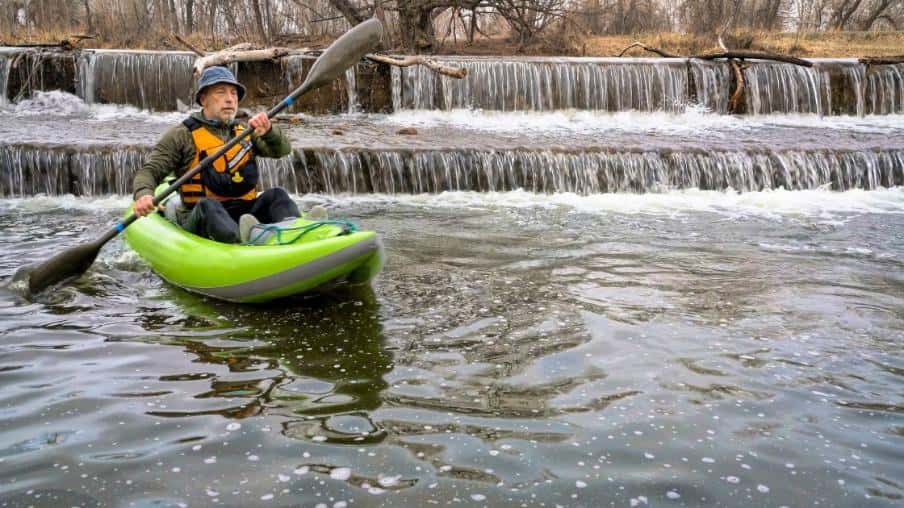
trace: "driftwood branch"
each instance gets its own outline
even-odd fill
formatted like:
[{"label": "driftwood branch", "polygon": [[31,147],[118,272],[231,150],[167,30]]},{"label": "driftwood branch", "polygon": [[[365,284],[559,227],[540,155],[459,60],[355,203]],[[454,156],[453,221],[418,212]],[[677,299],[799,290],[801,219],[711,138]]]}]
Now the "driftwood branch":
[{"label": "driftwood branch", "polygon": [[812,67],[814,63],[798,58],[789,56],[770,53],[747,50],[731,50],[729,51],[717,52],[691,56],[689,58],[705,60],[726,59],[752,59],[776,61],[786,63],[807,67]]},{"label": "driftwood branch", "polygon": [[0,39],[0,46],[24,48],[47,48],[45,49],[57,48],[65,50],[69,50],[74,49],[76,45],[87,39],[96,39],[97,35],[85,34],[71,34],[66,39],[62,39],[58,42],[38,43],[7,43]]},{"label": "driftwood branch", "polygon": [[[812,62],[790,56],[771,53],[748,50],[726,50],[720,35],[719,42],[724,51],[687,56],[686,58],[706,60],[725,59],[754,59],[775,61],[807,67],[812,67]],[[636,41],[624,49],[618,56],[621,57],[629,50],[636,47],[642,48],[644,50],[668,58],[685,58],[680,55],[672,54],[655,47],[649,46],[641,42]],[[900,57],[888,57],[894,59]]]},{"label": "driftwood branch", "polygon": [[7,47],[28,48],[42,48],[49,49],[53,48],[67,50],[74,48],[72,44],[68,39],[65,39],[55,43],[31,43],[9,44],[2,44]]},{"label": "driftwood branch", "polygon": [[254,49],[254,44],[247,42],[242,42],[226,48],[220,51],[231,52],[246,51]]},{"label": "driftwood branch", "polygon": [[198,58],[195,62],[193,69],[194,75],[199,76],[205,68],[212,66],[220,66],[227,65],[234,62],[246,61],[254,61],[275,60],[294,52],[287,48],[268,48],[270,49],[239,51],[223,51]]},{"label": "driftwood branch", "polygon": [[[227,65],[234,62],[249,61],[275,60],[291,54],[304,54],[310,50],[304,49],[291,49],[278,47],[266,49],[252,50],[237,50],[233,48],[206,55],[186,41],[177,35],[176,38],[199,56],[196,60],[193,67],[193,73],[198,77],[206,67]],[[409,56],[400,59],[378,54],[368,54],[365,58],[374,62],[403,67],[407,67],[415,65],[422,65],[437,73],[459,79],[465,78],[468,69],[444,65],[421,55]]]},{"label": "driftwood branch", "polygon": [[667,58],[680,58],[680,56],[669,53],[657,48],[649,46],[639,41],[636,41],[631,44],[622,50],[617,56],[622,57],[626,52],[635,47],[639,47],[648,52],[654,53]]},{"label": "driftwood branch", "polygon": [[894,56],[872,57],[862,58],[858,59],[859,63],[870,65],[892,65],[897,64],[904,63],[904,55],[900,55],[898,56]]},{"label": "driftwood branch", "polygon": [[739,112],[741,101],[743,97],[746,86],[746,82],[742,68],[738,61],[734,59],[730,59],[729,61],[734,73],[736,82],[735,87],[731,95],[729,102],[729,112]]},{"label": "driftwood branch", "polygon": [[409,56],[399,59],[383,55],[369,54],[365,58],[372,61],[400,67],[407,67],[415,65],[422,65],[440,74],[459,79],[465,78],[468,69],[444,65],[421,55]]},{"label": "driftwood branch", "polygon": [[183,38],[178,34],[174,34],[175,39],[185,46],[190,50],[200,57],[206,57],[205,53],[200,50]]}]

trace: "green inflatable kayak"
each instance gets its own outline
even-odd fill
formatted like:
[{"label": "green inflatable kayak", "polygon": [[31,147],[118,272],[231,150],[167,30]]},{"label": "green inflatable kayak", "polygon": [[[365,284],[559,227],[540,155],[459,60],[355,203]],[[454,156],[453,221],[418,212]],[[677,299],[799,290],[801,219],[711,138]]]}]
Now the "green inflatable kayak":
[{"label": "green inflatable kayak", "polygon": [[302,218],[276,225],[263,225],[255,245],[225,244],[191,234],[171,222],[158,212],[138,220],[124,231],[126,241],[165,280],[187,290],[223,300],[238,302],[262,302],[307,292],[339,283],[359,284],[369,282],[382,267],[382,245],[374,231],[356,231],[352,224],[341,221],[313,221]]}]

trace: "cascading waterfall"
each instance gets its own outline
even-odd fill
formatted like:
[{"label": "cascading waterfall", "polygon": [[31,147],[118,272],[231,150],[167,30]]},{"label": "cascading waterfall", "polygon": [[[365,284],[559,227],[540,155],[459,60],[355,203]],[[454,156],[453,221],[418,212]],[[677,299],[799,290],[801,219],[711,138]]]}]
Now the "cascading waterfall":
[{"label": "cascading waterfall", "polygon": [[[389,83],[394,110],[475,108],[509,111],[546,111],[568,109],[608,111],[660,111],[679,112],[694,102],[715,113],[726,113],[733,75],[728,63],[697,60],[632,58],[550,58],[490,59],[479,57],[441,57],[448,64],[468,68],[469,75],[462,80],[441,76],[423,67],[392,68]],[[82,50],[75,66],[72,53],[0,47],[0,93],[0,102],[10,95],[25,98],[37,90],[59,89],[77,93],[89,103],[129,104],[144,109],[170,111],[191,105],[194,80],[191,70],[195,55],[185,52],[109,50]],[[904,64],[867,66],[852,59],[815,59],[811,68],[773,62],[749,61],[745,72],[747,113],[756,114],[786,113],[839,114],[904,114]],[[357,72],[347,71],[345,82],[334,85],[335,98],[320,97],[315,108],[319,111],[359,111]],[[300,82],[314,58],[295,54],[282,60],[286,92]],[[15,76],[10,62],[16,60]],[[303,111],[298,104],[291,111]]]},{"label": "cascading waterfall", "polygon": [[848,110],[846,113],[862,116],[866,113],[865,95],[865,82],[864,80],[865,76],[864,67],[857,65],[845,66],[843,70],[843,77],[846,88],[853,97],[853,101],[846,102],[853,102],[853,111]]},{"label": "cascading waterfall", "polygon": [[[0,196],[27,196],[39,194],[73,194],[87,196],[96,196],[112,194],[131,195],[133,175],[147,160],[151,149],[143,147],[112,150],[90,148],[78,151],[73,151],[64,147],[54,148],[0,145]],[[258,158],[258,163],[261,173],[261,185],[265,188],[281,186],[294,193],[302,192],[296,180],[293,156],[277,159]]]},{"label": "cascading waterfall", "polygon": [[70,154],[63,150],[52,150],[0,145],[0,196],[27,196],[39,194],[46,194],[57,195],[71,193],[72,189],[70,178]]},{"label": "cascading waterfall", "polygon": [[461,80],[439,75],[421,66],[393,69],[398,99],[394,101],[398,109],[440,109],[475,108],[504,111],[578,109],[612,111],[638,110],[643,111],[665,110],[674,111],[682,109],[688,102],[688,79],[685,61],[678,59],[666,61],[646,59],[539,59],[508,61],[477,59],[444,59],[448,64],[467,68],[468,75]]},{"label": "cascading waterfall", "polygon": [[83,52],[80,56],[78,62],[78,74],[79,78],[78,85],[78,94],[86,103],[91,104],[95,103],[95,90],[96,62],[97,60],[95,52]]},{"label": "cascading waterfall", "polygon": [[0,105],[4,105],[8,104],[8,89],[9,73],[12,53],[4,50],[0,47]]},{"label": "cascading waterfall", "polygon": [[106,194],[114,194],[129,195],[132,191],[132,177],[135,171],[147,160],[148,152],[140,149],[128,149],[108,152],[82,152],[70,154],[70,170],[72,178],[72,192],[79,195],[94,196]]},{"label": "cascading waterfall", "polygon": [[348,100],[348,113],[355,113],[360,111],[360,106],[357,93],[356,71],[355,67],[351,67],[345,70],[345,76]]},{"label": "cascading waterfall", "polygon": [[291,193],[298,193],[303,192],[298,183],[295,166],[292,155],[288,155],[278,159],[273,159],[260,157],[256,159],[257,164],[260,171],[260,184],[259,188],[265,189],[279,186]]},{"label": "cascading waterfall", "polygon": [[730,69],[727,63],[698,60],[690,60],[689,65],[697,104],[712,112],[722,114],[727,113],[730,91],[727,85],[730,79]]},{"label": "cascading waterfall", "polygon": [[786,113],[847,114],[862,116],[868,114],[892,114],[904,112],[904,64],[866,66],[854,60],[817,59],[814,66],[810,68],[778,63],[757,62],[744,70],[749,89],[747,96],[748,113],[755,114]]},{"label": "cascading waterfall", "polygon": [[0,196],[26,196],[38,194],[72,194],[92,196],[107,194],[131,194],[131,176],[146,160],[148,150],[127,148],[115,150],[89,150],[74,152],[64,148],[59,149],[23,146],[0,146]]},{"label": "cascading waterfall", "polygon": [[[838,151],[832,150],[745,152],[654,151],[646,152],[571,152],[512,150],[505,151],[439,150],[313,150],[278,159],[260,159],[263,187],[281,186],[294,193],[318,192],[335,193],[433,193],[458,190],[499,191],[522,189],[538,193],[571,192],[582,194],[617,192],[655,192],[691,188],[746,191],[781,188],[796,190],[828,186],[835,190],[866,189],[904,185],[904,150],[866,151]],[[66,148],[50,149],[41,147],[0,145],[0,196],[71,193],[80,195],[131,194],[131,177],[146,159],[149,148],[129,148],[111,151],[89,149],[75,153]]]},{"label": "cascading waterfall", "polygon": [[196,55],[186,52],[128,51],[112,50],[92,50],[81,53],[79,64],[79,90],[86,102],[94,102],[128,104],[144,109],[163,111],[171,111],[180,109],[179,102],[189,106],[193,104],[194,77],[191,70]]},{"label": "cascading waterfall", "polygon": [[31,96],[35,91],[46,91],[57,90],[74,91],[73,86],[76,80],[75,57],[69,52],[53,50],[42,50],[31,48],[6,48],[0,47],[0,58],[4,63],[0,63],[0,77],[2,81],[0,85],[3,89],[4,102],[14,101]]},{"label": "cascading waterfall", "polygon": [[[283,186],[292,192],[415,193],[455,190],[496,191],[519,189],[545,193],[657,192],[685,188],[755,190],[778,188],[807,189],[823,186],[838,190],[904,186],[904,149],[893,143],[870,144],[854,143],[843,149],[829,142],[794,151],[764,143],[752,149],[741,143],[706,151],[708,143],[649,145],[634,143],[630,149],[614,142],[613,150],[562,146],[543,142],[537,148],[434,148],[424,143],[377,144],[378,148],[357,148],[328,140],[279,160],[260,159],[263,187]],[[468,78],[460,81],[438,75],[423,68],[392,68],[393,102],[398,109],[477,107],[496,110],[553,110],[570,108],[604,110],[678,111],[695,102],[716,113],[727,113],[732,70],[725,62],[648,59],[523,59],[511,61],[449,59],[449,63],[468,67]],[[7,83],[25,81],[31,91],[54,84],[43,79],[68,59],[70,85],[77,74],[79,91],[87,102],[122,102],[152,109],[176,109],[176,97],[191,103],[193,54],[94,50],[83,52],[75,73],[72,57],[0,49],[0,91],[22,96],[22,91],[5,90]],[[752,62],[745,70],[748,113],[904,114],[904,65],[865,66],[850,60],[818,60],[812,69],[771,62]],[[18,145],[0,145],[0,196],[73,193],[79,195],[130,194],[132,176],[145,160],[149,149],[139,137],[113,146],[37,146],[32,136]],[[349,113],[359,110],[356,70],[350,69],[333,87],[338,96],[331,105],[347,100]],[[292,86],[298,83],[313,59],[295,56],[284,61],[283,74]],[[20,54],[22,67],[11,67],[11,56]],[[78,115],[91,117],[91,109],[82,103]],[[55,107],[54,114],[72,114]]]},{"label": "cascading waterfall", "polygon": [[870,114],[899,114],[904,113],[904,64],[887,65],[873,66],[864,72],[866,81],[864,102],[866,106],[866,112]]},{"label": "cascading waterfall", "polygon": [[314,153],[320,172],[307,168],[299,183],[304,190],[331,193],[432,193],[457,190],[500,191],[519,189],[542,193],[567,192],[586,194],[609,192],[659,192],[672,189],[697,188],[711,190],[733,189],[743,191],[783,188],[796,190],[830,186],[835,190],[870,189],[904,184],[904,150],[843,152],[819,150],[758,153],[738,152],[668,152],[619,153],[601,152],[563,153],[548,151],[450,151],[399,152],[383,151],[326,151]]},{"label": "cascading waterfall", "polygon": [[[352,68],[344,73],[345,80],[336,80],[332,84],[311,92],[290,107],[287,111],[296,113],[305,112],[330,113],[353,112],[359,108],[356,85],[358,76]],[[284,90],[288,93],[298,87],[304,80],[315,59],[311,56],[299,55],[290,55],[281,60],[283,82]]]},{"label": "cascading waterfall", "polygon": [[390,71],[392,106],[394,111],[400,111],[404,109],[402,103],[402,73],[401,68],[393,66]]},{"label": "cascading waterfall", "polygon": [[307,71],[306,58],[295,55],[285,57],[281,60],[282,66],[283,76],[285,80],[285,84],[288,89],[292,89],[302,82]]},{"label": "cascading waterfall", "polygon": [[[461,80],[439,75],[423,67],[393,68],[391,82],[394,109],[448,109],[464,108],[509,111],[545,111],[567,109],[614,111],[681,111],[694,102],[715,113],[727,113],[733,75],[728,63],[697,60],[663,59],[580,58],[500,60],[446,57],[442,60],[449,65],[466,67],[468,76]],[[744,69],[747,112],[751,114],[791,113],[830,114],[888,114],[904,112],[904,64],[867,67],[852,59],[816,59],[813,68],[775,62],[753,61]]]},{"label": "cascading waterfall", "polygon": [[758,62],[747,67],[743,71],[747,87],[747,112],[751,114],[792,113],[808,113],[823,114],[831,111],[831,90],[827,74],[816,67],[810,68],[782,63],[766,62]]}]

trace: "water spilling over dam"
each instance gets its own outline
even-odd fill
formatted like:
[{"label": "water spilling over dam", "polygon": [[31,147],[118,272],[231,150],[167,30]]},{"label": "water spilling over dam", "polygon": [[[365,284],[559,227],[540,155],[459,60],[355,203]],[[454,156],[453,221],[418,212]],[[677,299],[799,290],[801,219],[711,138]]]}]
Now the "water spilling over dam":
[{"label": "water spilling over dam", "polygon": [[[447,109],[470,108],[505,111],[551,111],[565,109],[612,111],[681,111],[693,103],[718,113],[728,112],[729,94],[734,82],[729,64],[688,59],[620,58],[526,58],[514,60],[446,57],[440,61],[468,69],[468,77],[462,80],[441,76],[421,67],[393,69],[394,109]],[[852,59],[814,59],[814,67],[801,67],[783,63],[754,62],[744,67],[746,112],[750,114],[788,113],[839,114],[887,114],[904,112],[904,64],[866,67]]]},{"label": "water spilling over dam", "polygon": [[[521,189],[543,193],[663,192],[674,189],[757,191],[767,189],[871,189],[904,185],[904,125],[894,116],[858,119],[853,117],[814,121],[805,116],[743,119],[698,113],[544,115],[535,113],[487,115],[480,113],[429,114],[415,112],[399,115],[301,117],[283,125],[294,145],[294,155],[277,161],[263,161],[268,181],[299,193],[433,193],[447,191],[503,191]],[[0,127],[0,195],[15,196],[74,193],[79,195],[128,194],[131,179],[166,126],[182,117],[177,114],[153,115],[115,107],[89,107],[71,95],[46,95],[18,106],[17,122]],[[52,110],[71,112],[48,124]],[[402,126],[415,129],[416,135],[405,134]]]},{"label": "water spilling over dam", "polygon": [[[405,109],[476,109],[502,111],[553,111],[570,109],[600,111],[682,111],[691,106],[701,106],[718,114],[729,111],[729,95],[737,84],[728,62],[673,58],[437,57],[443,63],[467,69],[467,77],[461,80],[438,75],[421,66],[401,68],[362,63],[334,85],[305,98],[293,111],[318,113],[399,111]],[[0,48],[0,95],[6,99],[29,97],[34,91],[58,89],[79,95],[88,103],[115,103],[165,112],[191,106],[191,67],[195,56],[186,52],[86,50],[77,53]],[[744,67],[743,114],[804,113],[823,115],[895,114],[904,112],[904,64],[866,65],[852,59],[813,59],[813,67],[751,60]],[[276,62],[243,62],[231,65],[241,79],[250,80],[249,104],[264,106],[289,92],[312,63],[314,55],[293,55]]]}]

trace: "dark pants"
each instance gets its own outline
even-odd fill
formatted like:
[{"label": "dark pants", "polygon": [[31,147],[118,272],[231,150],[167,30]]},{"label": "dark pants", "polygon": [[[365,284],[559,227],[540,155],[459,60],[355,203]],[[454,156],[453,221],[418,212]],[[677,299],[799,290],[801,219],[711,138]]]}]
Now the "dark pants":
[{"label": "dark pants", "polygon": [[231,200],[222,202],[208,198],[201,198],[180,225],[186,230],[197,235],[225,243],[240,243],[238,223],[239,216],[248,213],[253,215],[262,223],[273,223],[281,221],[289,217],[300,217],[300,212],[285,190],[281,188],[273,188],[262,192],[254,201],[238,200]]}]

